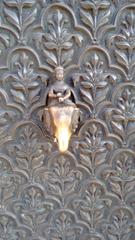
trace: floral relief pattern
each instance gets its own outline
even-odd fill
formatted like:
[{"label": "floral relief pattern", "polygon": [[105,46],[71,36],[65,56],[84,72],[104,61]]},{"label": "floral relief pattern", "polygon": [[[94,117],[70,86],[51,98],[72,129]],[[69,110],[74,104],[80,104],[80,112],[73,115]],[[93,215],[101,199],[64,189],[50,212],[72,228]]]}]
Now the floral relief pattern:
[{"label": "floral relief pattern", "polygon": [[105,1],[95,0],[97,1],[91,0],[93,1],[82,1],[80,2],[81,6],[80,15],[82,21],[86,26],[90,28],[91,33],[93,42],[96,43],[97,43],[98,39],[98,33],[101,27],[102,28],[105,24],[109,24],[109,19],[111,15],[111,5],[109,1]]},{"label": "floral relief pattern", "polygon": [[134,60],[135,42],[135,32],[134,13],[134,9],[130,10],[127,9],[126,14],[124,11],[124,13],[121,20],[120,25],[116,34],[110,38],[109,43],[110,46],[115,46],[114,53],[117,63],[123,68],[127,76],[127,80],[131,82],[134,77],[135,70],[134,65]]},{"label": "floral relief pattern", "polygon": [[14,212],[20,216],[20,221],[25,225],[31,228],[33,235],[38,236],[38,229],[42,224],[46,222],[47,217],[52,210],[53,210],[54,206],[53,205],[53,201],[52,203],[48,200],[44,199],[44,195],[43,190],[39,188],[39,186],[32,185],[25,188],[21,194],[20,199],[13,203],[13,206]]},{"label": "floral relief pattern", "polygon": [[27,229],[26,229],[23,227],[18,226],[18,224],[17,223],[14,214],[13,216],[11,215],[5,214],[7,215],[1,214],[0,217],[0,238],[5,240],[12,239],[12,240],[17,239],[28,239],[29,235],[29,233],[27,233]]},{"label": "floral relief pattern", "polygon": [[[0,0],[0,7],[0,240],[135,240],[135,235],[135,4],[134,0],[18,0]],[[47,96],[48,87],[55,80],[54,69],[61,65],[64,69],[64,80],[71,90],[76,104],[80,109],[80,122],[77,130],[71,137],[68,150],[64,153],[59,153],[57,144],[47,131],[42,120],[43,113]]]}]

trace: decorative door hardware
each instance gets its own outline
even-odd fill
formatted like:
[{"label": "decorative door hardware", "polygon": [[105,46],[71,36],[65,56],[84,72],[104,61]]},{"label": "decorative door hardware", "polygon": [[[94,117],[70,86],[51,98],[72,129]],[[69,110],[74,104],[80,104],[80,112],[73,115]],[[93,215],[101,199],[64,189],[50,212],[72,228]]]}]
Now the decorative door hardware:
[{"label": "decorative door hardware", "polygon": [[52,85],[48,87],[46,95],[46,100],[44,112],[43,117],[44,121],[44,125],[50,134],[56,138],[58,142],[59,149],[61,152],[65,152],[68,148],[68,144],[71,136],[73,132],[75,132],[78,125],[79,119],[79,109],[76,104],[73,90],[64,82],[64,70],[62,66],[59,66],[55,68],[55,81]]}]

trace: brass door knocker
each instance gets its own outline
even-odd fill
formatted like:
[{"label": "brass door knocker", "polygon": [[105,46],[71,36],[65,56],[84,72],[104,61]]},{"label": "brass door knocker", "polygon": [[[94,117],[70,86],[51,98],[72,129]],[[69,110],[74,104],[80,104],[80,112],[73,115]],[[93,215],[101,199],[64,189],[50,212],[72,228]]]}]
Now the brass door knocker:
[{"label": "brass door knocker", "polygon": [[70,138],[73,132],[75,132],[78,126],[80,111],[75,102],[74,93],[71,87],[68,86],[64,81],[64,70],[62,66],[59,66],[55,68],[55,81],[52,85],[48,87],[48,89],[46,97],[46,101],[43,116],[44,125],[48,131],[58,142],[58,144],[60,152],[65,152],[68,148]]}]

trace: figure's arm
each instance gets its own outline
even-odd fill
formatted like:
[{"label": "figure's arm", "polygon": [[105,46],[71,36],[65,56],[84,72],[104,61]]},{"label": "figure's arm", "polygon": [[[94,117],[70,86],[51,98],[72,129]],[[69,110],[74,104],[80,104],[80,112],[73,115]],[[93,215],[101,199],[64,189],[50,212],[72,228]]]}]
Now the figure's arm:
[{"label": "figure's arm", "polygon": [[64,100],[69,98],[71,95],[71,90],[69,89],[66,90],[66,95],[64,96]]},{"label": "figure's arm", "polygon": [[48,94],[49,97],[52,98],[56,98],[58,96],[53,92],[53,88],[52,90],[51,88]]},{"label": "figure's arm", "polygon": [[64,97],[60,97],[59,100],[59,102],[62,102],[67,99],[70,98],[71,94],[71,92],[69,88],[68,90],[67,88],[66,93]]}]

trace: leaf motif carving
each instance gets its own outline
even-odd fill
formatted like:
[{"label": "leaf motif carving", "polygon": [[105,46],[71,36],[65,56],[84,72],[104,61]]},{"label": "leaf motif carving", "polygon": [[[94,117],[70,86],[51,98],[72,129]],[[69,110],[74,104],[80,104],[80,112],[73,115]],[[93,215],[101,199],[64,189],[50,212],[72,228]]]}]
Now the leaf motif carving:
[{"label": "leaf motif carving", "polygon": [[12,89],[11,88],[11,92],[13,96],[15,101],[18,103],[20,103],[24,105],[25,103],[25,97],[23,93],[16,91]]},{"label": "leaf motif carving", "polygon": [[128,61],[126,56],[123,52],[116,50],[115,49],[116,58],[118,62],[119,63],[127,68],[128,68]]},{"label": "leaf motif carving", "polygon": [[112,120],[112,125],[115,132],[119,134],[121,134],[119,135],[123,137],[124,131],[123,127],[120,123],[116,123],[113,121]]},{"label": "leaf motif carving", "polygon": [[37,9],[35,7],[34,11],[31,12],[25,19],[23,24],[23,28],[26,28],[31,25],[34,21],[37,13]]},{"label": "leaf motif carving", "polygon": [[72,48],[70,51],[66,52],[67,51],[63,52],[62,56],[62,60],[61,61],[63,66],[67,66],[71,61],[74,53],[74,51]]},{"label": "leaf motif carving", "polygon": [[104,14],[102,18],[101,16],[100,23],[98,24],[98,28],[99,28],[104,25],[109,21],[109,16],[110,18],[111,11],[110,10],[105,13]]},{"label": "leaf motif carving", "polygon": [[81,9],[80,13],[82,21],[87,25],[91,27],[92,29],[93,25],[93,19],[91,15],[87,12],[86,12]]},{"label": "leaf motif carving", "polygon": [[55,55],[51,52],[49,52],[45,50],[44,49],[44,53],[47,58],[47,60],[46,58],[47,62],[53,66],[56,66],[57,64],[57,59]]},{"label": "leaf motif carving", "polygon": [[82,89],[80,89],[81,94],[82,92],[82,97],[87,103],[92,104],[93,102],[93,100],[90,92],[86,91]]},{"label": "leaf motif carving", "polygon": [[[18,1],[20,0],[9,0],[8,2],[5,0],[4,0],[5,4],[9,6],[10,7],[17,7],[20,2]],[[31,7],[35,2],[35,0],[21,0],[21,2],[22,6]]]},{"label": "leaf motif carving", "polygon": [[4,11],[4,12],[6,16],[8,21],[16,27],[17,27],[18,30],[20,30],[20,25],[19,20],[17,14],[12,11],[9,9],[5,8]]}]

